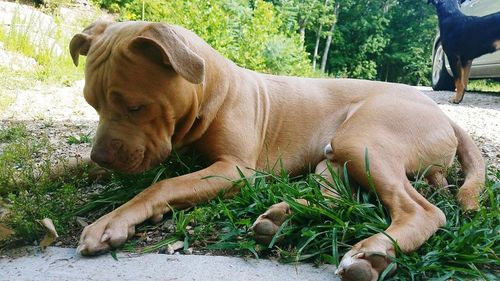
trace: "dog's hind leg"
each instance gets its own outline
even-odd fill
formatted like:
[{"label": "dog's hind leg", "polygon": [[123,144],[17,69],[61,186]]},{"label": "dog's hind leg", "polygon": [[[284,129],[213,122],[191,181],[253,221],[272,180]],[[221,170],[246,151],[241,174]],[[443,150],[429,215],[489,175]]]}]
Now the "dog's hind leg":
[{"label": "dog's hind leg", "polygon": [[[446,219],[442,211],[430,203],[414,189],[407,178],[403,164],[389,149],[380,147],[380,143],[375,143],[364,145],[357,145],[352,142],[353,138],[344,138],[346,139],[332,143],[338,152],[335,156],[335,160],[341,162],[349,161],[347,166],[350,176],[362,186],[368,189],[374,189],[382,203],[387,209],[391,218],[391,223],[384,233],[379,233],[357,243],[344,255],[337,271],[343,280],[373,281],[378,279],[379,275],[388,267],[396,253],[396,243],[402,252],[411,252],[420,246],[445,223]],[[367,146],[369,157],[370,176],[366,173],[365,150]]]},{"label": "dog's hind leg", "polygon": [[425,175],[425,179],[428,183],[429,184],[435,187],[442,188],[448,186],[448,182],[442,171],[437,171],[433,173],[426,176]]}]

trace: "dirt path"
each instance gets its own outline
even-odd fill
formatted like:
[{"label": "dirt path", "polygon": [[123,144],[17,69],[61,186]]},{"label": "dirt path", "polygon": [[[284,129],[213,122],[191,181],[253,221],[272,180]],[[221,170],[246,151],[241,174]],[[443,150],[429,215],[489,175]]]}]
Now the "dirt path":
[{"label": "dirt path", "polygon": [[[90,143],[67,145],[67,137],[72,136],[88,135],[93,136],[97,123],[98,117],[93,108],[87,105],[82,95],[83,80],[70,87],[60,87],[38,86],[27,91],[6,93],[15,97],[15,102],[0,114],[0,128],[6,127],[10,121],[27,121],[29,130],[36,135],[48,134],[52,144],[59,148],[57,154],[62,156],[89,155]],[[473,93],[467,93],[463,102],[459,105],[449,104],[448,99],[454,94],[450,92],[435,92],[428,88],[419,88],[426,94],[436,101],[444,112],[472,135],[487,160],[489,166],[500,168],[500,95]]]}]

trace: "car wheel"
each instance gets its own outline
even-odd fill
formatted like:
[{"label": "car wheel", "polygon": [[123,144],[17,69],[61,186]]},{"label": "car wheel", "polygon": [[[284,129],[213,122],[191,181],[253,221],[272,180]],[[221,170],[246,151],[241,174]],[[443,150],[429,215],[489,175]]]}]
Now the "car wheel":
[{"label": "car wheel", "polygon": [[432,69],[432,90],[447,90],[452,91],[455,89],[454,80],[452,76],[450,76],[445,67],[445,55],[444,51],[440,42],[439,42],[434,53]]}]

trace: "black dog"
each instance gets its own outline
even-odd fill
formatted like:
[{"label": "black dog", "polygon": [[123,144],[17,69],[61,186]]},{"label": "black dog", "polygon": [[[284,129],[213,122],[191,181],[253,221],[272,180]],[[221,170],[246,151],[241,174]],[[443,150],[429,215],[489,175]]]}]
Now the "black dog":
[{"label": "black dog", "polygon": [[484,54],[491,53],[500,48],[500,12],[480,17],[464,15],[459,9],[457,0],[428,0],[428,3],[434,4],[436,8],[439,21],[440,37],[443,49],[447,56],[454,76],[456,91],[456,95],[452,102],[457,104],[462,101],[468,82],[472,60]]}]

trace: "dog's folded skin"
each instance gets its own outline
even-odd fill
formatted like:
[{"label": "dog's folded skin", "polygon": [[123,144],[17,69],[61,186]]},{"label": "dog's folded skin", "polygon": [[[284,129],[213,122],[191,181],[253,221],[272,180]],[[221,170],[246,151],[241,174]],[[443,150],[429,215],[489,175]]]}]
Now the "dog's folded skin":
[{"label": "dog's folded skin", "polygon": [[[391,214],[392,222],[386,233],[396,240],[404,253],[415,250],[446,222],[443,213],[414,190],[406,177],[430,165],[435,165],[428,173],[428,180],[442,178],[442,172],[451,162],[457,151],[467,176],[464,186],[460,189],[458,200],[467,209],[478,208],[478,195],[484,182],[484,164],[479,151],[467,134],[448,119],[433,101],[412,88],[404,85],[346,79],[310,79],[259,74],[239,67],[219,54],[193,33],[180,27],[144,22],[109,23],[97,22],[73,38],[69,48],[76,65],[79,55],[87,55],[84,97],[98,112],[100,119],[91,156],[94,161],[104,167],[133,173],[147,170],[165,159],[174,148],[185,146],[193,147],[213,162],[209,167],[197,172],[161,181],[148,188],[128,202],[85,228],[81,236],[79,250],[82,255],[92,255],[120,245],[133,235],[136,225],[146,220],[158,221],[173,208],[184,208],[212,199],[222,190],[232,189],[232,181],[240,178],[239,170],[249,177],[255,169],[266,169],[281,159],[284,167],[295,175],[311,165],[317,165],[316,171],[329,179],[325,169],[327,161],[339,168],[348,160],[349,175],[363,186],[369,186],[364,163],[366,148],[369,152],[371,172],[379,197]],[[338,273],[344,280],[375,280],[395,253],[391,240],[379,233],[354,245],[341,262]],[[280,203],[258,218],[253,227],[256,237],[264,241],[274,234],[277,227],[291,211],[286,203]],[[325,195],[336,196],[324,189]]]}]

